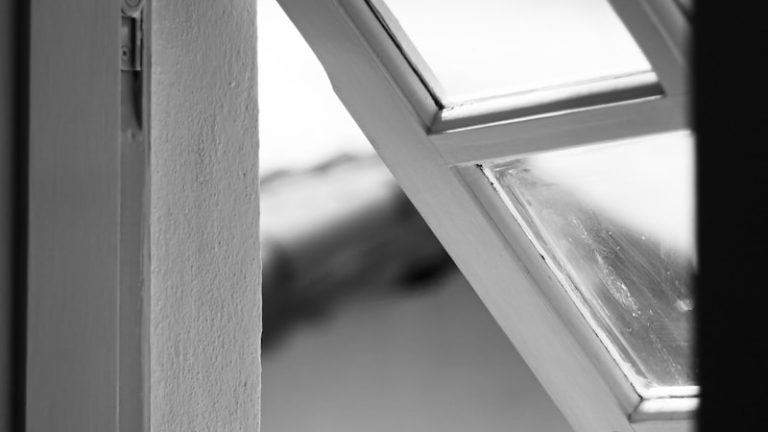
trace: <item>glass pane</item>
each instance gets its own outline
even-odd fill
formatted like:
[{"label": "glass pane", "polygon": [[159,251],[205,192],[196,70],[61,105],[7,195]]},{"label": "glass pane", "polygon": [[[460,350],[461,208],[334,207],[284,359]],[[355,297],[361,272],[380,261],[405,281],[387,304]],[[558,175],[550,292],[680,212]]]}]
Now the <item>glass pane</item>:
[{"label": "glass pane", "polygon": [[452,106],[486,98],[627,76],[651,72],[651,66],[625,27],[606,0],[370,0],[385,20],[409,58],[445,106]]},{"label": "glass pane", "polygon": [[498,187],[505,201],[585,315],[641,394],[659,396],[680,395],[696,391],[693,364],[693,277],[696,273],[693,138],[688,131],[630,141],[549,152],[486,166],[484,171]]}]

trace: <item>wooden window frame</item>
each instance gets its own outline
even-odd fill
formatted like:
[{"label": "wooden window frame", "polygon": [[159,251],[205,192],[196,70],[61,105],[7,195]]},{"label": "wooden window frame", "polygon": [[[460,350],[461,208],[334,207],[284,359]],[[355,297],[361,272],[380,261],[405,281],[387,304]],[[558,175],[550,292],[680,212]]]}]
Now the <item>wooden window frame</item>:
[{"label": "wooden window frame", "polygon": [[525,112],[512,105],[462,108],[460,112],[442,107],[406,57],[368,0],[278,0],[322,63],[338,96],[499,324],[576,431],[635,432],[692,430],[699,396],[643,400],[537,252],[524,231],[491,187],[477,165],[528,153],[621,140],[691,128],[688,110],[687,51],[689,22],[678,3],[667,0],[609,0],[652,65],[664,94],[618,101],[611,97],[591,100],[589,106],[565,103],[556,97],[546,110]]}]

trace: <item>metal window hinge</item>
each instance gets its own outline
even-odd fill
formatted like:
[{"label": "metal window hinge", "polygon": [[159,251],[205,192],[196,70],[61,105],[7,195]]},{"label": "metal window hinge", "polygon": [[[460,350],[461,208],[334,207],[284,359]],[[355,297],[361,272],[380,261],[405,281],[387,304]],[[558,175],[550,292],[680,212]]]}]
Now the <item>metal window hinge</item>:
[{"label": "metal window hinge", "polygon": [[143,33],[143,12],[144,0],[122,0],[121,5],[122,15],[121,19],[120,40],[120,52],[121,70],[126,71],[140,71],[142,67]]},{"label": "metal window hinge", "polygon": [[144,130],[143,125],[146,121],[144,117],[147,100],[147,83],[146,70],[148,66],[144,64],[149,55],[144,51],[149,49],[146,28],[149,10],[145,10],[145,5],[149,4],[149,0],[119,0],[121,5],[119,50],[121,75],[120,82],[122,121],[121,129],[127,134],[126,143],[142,139]]}]

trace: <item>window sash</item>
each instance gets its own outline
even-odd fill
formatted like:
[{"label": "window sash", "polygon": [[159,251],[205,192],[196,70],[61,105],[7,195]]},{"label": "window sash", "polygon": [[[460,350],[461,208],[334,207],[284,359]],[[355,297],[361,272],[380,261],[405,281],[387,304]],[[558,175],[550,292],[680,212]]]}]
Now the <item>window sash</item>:
[{"label": "window sash", "polygon": [[381,0],[338,0],[339,4],[363,35],[404,92],[403,96],[410,101],[432,134],[474,126],[481,127],[490,123],[504,121],[519,121],[544,116],[561,115],[565,112],[593,109],[608,105],[653,99],[663,96],[672,97],[687,93],[685,78],[685,51],[687,46],[688,26],[680,9],[667,0],[608,0],[619,17],[623,21],[653,67],[653,72],[585,83],[575,83],[552,89],[543,89],[524,94],[507,95],[479,101],[475,101],[455,107],[443,107],[431,86],[436,80],[422,59],[406,54],[414,51],[407,37],[402,31],[392,27],[397,20],[387,19],[387,9]]},{"label": "window sash", "polygon": [[[475,290],[577,432],[598,430],[629,431],[647,430],[648,421],[656,425],[664,423],[672,429],[692,427],[693,408],[685,406],[633,415],[644,403],[584,319],[573,319],[578,313],[571,299],[563,300],[565,294],[524,236],[518,224],[502,224],[492,206],[501,203],[494,195],[492,204],[477,191],[492,191],[484,180],[475,163],[532,152],[691,128],[685,108],[687,93],[682,55],[687,28],[676,6],[668,19],[662,1],[611,0],[620,16],[624,18],[661,79],[666,97],[608,104],[560,114],[446,130],[434,129],[440,107],[364,0],[278,0],[323,64],[339,97]],[[526,241],[512,241],[509,236]]]}]

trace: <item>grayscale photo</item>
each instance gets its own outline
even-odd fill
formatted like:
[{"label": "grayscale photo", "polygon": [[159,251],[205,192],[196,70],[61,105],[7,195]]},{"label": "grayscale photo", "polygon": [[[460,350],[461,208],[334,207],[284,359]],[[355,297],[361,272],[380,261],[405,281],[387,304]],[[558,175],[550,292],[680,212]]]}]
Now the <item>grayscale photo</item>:
[{"label": "grayscale photo", "polygon": [[[749,335],[764,303],[754,297],[766,284],[745,282],[765,262],[764,217],[766,158],[751,152],[765,139],[744,137],[767,122],[729,96],[766,100],[750,90],[765,78],[764,69],[735,69],[762,56],[756,47],[745,57],[730,50],[746,46],[746,30],[766,28],[739,23],[722,4],[710,18],[691,0],[0,0],[0,133],[0,237],[0,432],[684,432],[751,429],[736,423],[765,411],[761,399],[718,388],[717,383],[735,382],[763,390],[764,357],[754,354],[765,335]],[[724,418],[730,429],[720,428],[708,411]],[[720,67],[693,67],[708,58]]]}]

